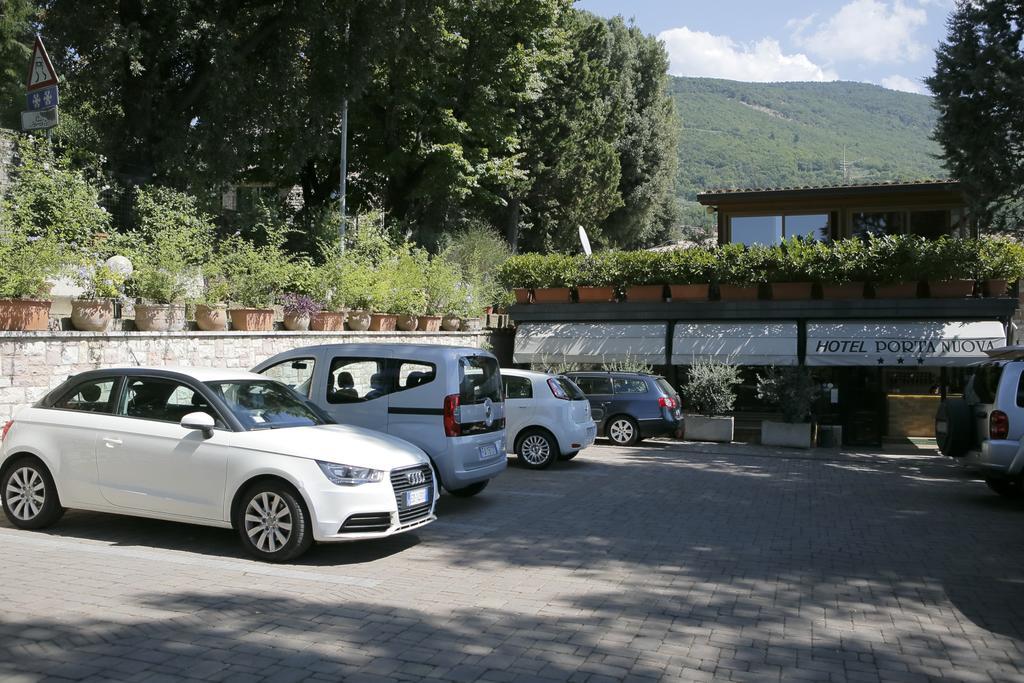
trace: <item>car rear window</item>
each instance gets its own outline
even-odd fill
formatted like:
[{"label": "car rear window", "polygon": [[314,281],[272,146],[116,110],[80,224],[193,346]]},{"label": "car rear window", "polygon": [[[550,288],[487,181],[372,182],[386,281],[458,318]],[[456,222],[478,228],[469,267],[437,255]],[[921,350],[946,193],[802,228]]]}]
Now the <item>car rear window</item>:
[{"label": "car rear window", "polygon": [[570,400],[586,400],[586,396],[584,393],[573,381],[566,377],[562,376],[556,376],[551,379],[558,384],[568,396]]},{"label": "car rear window", "polygon": [[677,392],[667,380],[659,376],[656,380],[658,387],[662,389],[668,396],[676,396]]},{"label": "car rear window", "polygon": [[497,361],[493,357],[483,356],[465,356],[460,358],[459,369],[460,403],[464,405],[480,403],[487,399],[497,403],[502,401],[502,388],[500,374]]},{"label": "car rear window", "polygon": [[995,402],[999,383],[1003,369],[1002,365],[996,364],[986,364],[976,368],[969,382],[966,392],[969,401],[984,404],[991,404]]}]

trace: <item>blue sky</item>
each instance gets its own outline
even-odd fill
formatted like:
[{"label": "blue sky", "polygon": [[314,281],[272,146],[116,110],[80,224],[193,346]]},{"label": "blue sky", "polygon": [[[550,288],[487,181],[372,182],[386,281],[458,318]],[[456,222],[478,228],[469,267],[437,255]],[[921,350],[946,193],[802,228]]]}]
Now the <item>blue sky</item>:
[{"label": "blue sky", "polygon": [[915,92],[927,92],[921,80],[932,72],[935,47],[945,35],[946,20],[953,7],[953,0],[763,0],[759,1],[715,0],[700,3],[690,0],[578,0],[577,6],[603,16],[621,15],[633,19],[644,32],[659,36],[665,43],[671,59],[670,72],[676,75],[705,76],[751,81],[851,80],[873,83],[894,89]]}]

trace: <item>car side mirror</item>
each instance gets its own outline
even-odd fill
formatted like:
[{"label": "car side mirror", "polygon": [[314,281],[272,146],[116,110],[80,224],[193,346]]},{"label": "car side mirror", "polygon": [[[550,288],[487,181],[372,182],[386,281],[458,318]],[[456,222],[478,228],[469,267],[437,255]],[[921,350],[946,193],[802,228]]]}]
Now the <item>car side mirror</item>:
[{"label": "car side mirror", "polygon": [[198,430],[202,432],[204,438],[211,438],[215,424],[215,419],[206,412],[197,411],[185,415],[181,420],[179,424],[183,428],[191,430]]}]

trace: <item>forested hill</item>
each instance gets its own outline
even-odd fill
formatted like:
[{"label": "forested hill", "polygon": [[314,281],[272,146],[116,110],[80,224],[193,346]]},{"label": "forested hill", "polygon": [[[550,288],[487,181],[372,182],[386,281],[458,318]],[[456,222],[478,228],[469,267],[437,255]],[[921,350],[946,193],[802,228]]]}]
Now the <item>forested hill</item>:
[{"label": "forested hill", "polygon": [[940,147],[929,138],[936,120],[930,97],[889,90],[869,84],[846,82],[816,83],[749,83],[714,79],[673,77],[670,81],[681,123],[678,189],[680,196],[691,201],[703,189],[730,187],[768,187],[801,184],[823,184],[843,182],[842,164],[845,146],[851,182],[944,177],[948,175],[937,156]]}]

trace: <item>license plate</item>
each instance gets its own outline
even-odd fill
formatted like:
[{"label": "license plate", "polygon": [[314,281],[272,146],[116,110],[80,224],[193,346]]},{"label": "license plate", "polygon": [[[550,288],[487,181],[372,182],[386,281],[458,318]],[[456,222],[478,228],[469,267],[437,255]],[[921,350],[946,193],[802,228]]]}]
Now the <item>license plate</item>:
[{"label": "license plate", "polygon": [[497,447],[493,444],[488,444],[483,446],[479,447],[479,459],[483,460],[486,459],[495,457],[497,454]]},{"label": "license plate", "polygon": [[406,506],[410,507],[426,503],[429,499],[429,488],[426,487],[407,491],[405,495],[406,501]]}]

